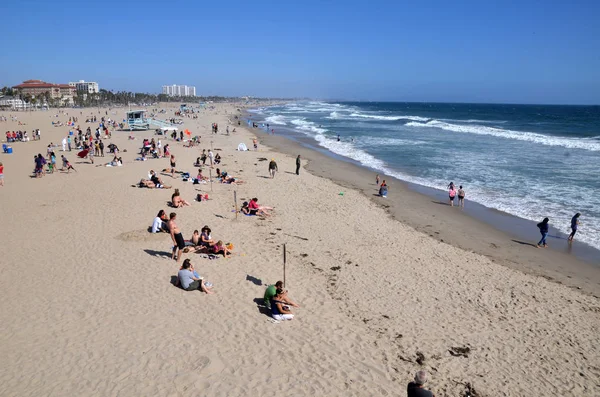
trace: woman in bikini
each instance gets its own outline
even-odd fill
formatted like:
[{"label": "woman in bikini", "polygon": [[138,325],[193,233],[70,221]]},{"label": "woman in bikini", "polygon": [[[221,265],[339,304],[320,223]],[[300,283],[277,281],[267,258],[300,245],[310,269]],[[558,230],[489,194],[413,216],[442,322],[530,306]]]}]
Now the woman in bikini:
[{"label": "woman in bikini", "polygon": [[190,203],[181,198],[180,195],[179,189],[175,189],[175,190],[172,196],[172,203],[173,207],[178,208],[180,208],[186,206],[190,206]]}]

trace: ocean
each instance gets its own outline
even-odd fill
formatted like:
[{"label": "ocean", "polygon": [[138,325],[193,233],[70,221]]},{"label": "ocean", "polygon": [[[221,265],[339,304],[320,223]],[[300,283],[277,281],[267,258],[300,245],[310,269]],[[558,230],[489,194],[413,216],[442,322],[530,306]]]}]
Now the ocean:
[{"label": "ocean", "polygon": [[571,217],[577,212],[581,213],[581,224],[576,239],[600,250],[600,106],[559,106],[537,105],[344,102],[316,102],[312,101],[252,109],[253,120],[267,124],[278,134],[293,132],[314,140],[314,144],[336,155],[351,159],[376,172],[435,189],[445,190],[450,181],[463,186],[468,200],[526,219],[538,222],[549,216],[551,226],[568,234]]}]

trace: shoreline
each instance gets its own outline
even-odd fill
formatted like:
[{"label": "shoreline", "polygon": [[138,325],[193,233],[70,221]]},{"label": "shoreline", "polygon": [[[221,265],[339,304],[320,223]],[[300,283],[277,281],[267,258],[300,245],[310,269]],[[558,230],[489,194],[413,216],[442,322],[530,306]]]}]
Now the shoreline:
[{"label": "shoreline", "polygon": [[[168,172],[169,157],[136,162],[142,138],[158,137],[151,131],[114,133],[110,141],[121,147],[123,167],[101,167],[113,156],[95,157],[95,164],[66,152],[77,172],[60,172],[32,180],[32,155],[45,151],[48,143],[61,141],[67,128],[49,128],[52,113],[23,115],[27,130],[42,127],[42,140],[15,145],[15,153],[4,156],[7,183],[0,189],[2,224],[6,246],[0,283],[5,295],[0,313],[0,353],[8,362],[1,376],[0,394],[15,395],[172,395],[241,396],[279,392],[299,396],[349,396],[394,395],[401,393],[419,368],[432,374],[428,387],[437,395],[458,396],[471,386],[480,395],[526,395],[534,378],[541,395],[593,396],[600,367],[598,349],[599,299],[573,288],[502,265],[500,261],[458,248],[456,238],[470,242],[470,234],[452,226],[455,221],[487,241],[496,232],[461,213],[433,203],[391,178],[390,199],[376,199],[373,173],[276,136],[271,139],[244,125],[229,136],[222,132],[238,113],[232,105],[218,104],[201,112],[198,119],[185,118],[183,127],[202,137],[200,146],[187,147],[166,137],[180,171],[197,172],[193,164],[203,150],[211,148],[223,158],[219,168],[240,181],[238,185],[216,183],[196,185]],[[213,296],[174,287],[180,265],[171,259],[172,237],[147,231],[159,209],[177,213],[177,223],[185,239],[206,224],[213,230],[213,238],[234,244],[234,256],[212,260],[201,254],[185,253],[201,276],[215,285]],[[284,279],[291,298],[299,304],[293,321],[275,324],[263,304],[265,286]],[[167,184],[179,189],[191,205],[173,210],[166,205],[174,190],[145,189],[134,186],[153,168]],[[262,205],[274,207],[273,217],[237,216],[234,199],[239,203],[257,196]],[[252,147],[252,137],[260,138],[258,151],[236,151],[240,142]],[[280,169],[275,178],[268,177],[268,158],[275,158]],[[299,176],[294,174],[296,154],[306,156]],[[39,283],[23,279],[23,265]],[[287,271],[282,275],[283,245],[287,252]],[[210,125],[219,122],[221,134],[210,134]],[[193,201],[198,192],[210,195],[210,200]],[[111,117],[122,119],[123,110],[110,110]],[[82,116],[97,109],[72,112]],[[178,107],[165,105],[169,113]],[[277,148],[285,146],[291,155]]]},{"label": "shoreline", "polygon": [[[487,256],[497,263],[582,290],[591,295],[600,296],[600,269],[597,255],[599,251],[583,242],[569,253],[566,240],[550,237],[550,250],[536,249],[535,222],[523,219],[467,200],[465,212],[447,205],[445,192],[419,185],[381,174],[381,179],[387,179],[390,192],[387,198],[377,196],[377,188],[374,181],[375,171],[354,161],[313,145],[312,139],[298,133],[295,137],[276,133],[284,127],[277,126],[275,135],[269,134],[262,128],[254,128],[242,123],[243,128],[259,131],[260,140],[267,146],[291,156],[299,154],[308,162],[306,169],[313,174],[329,179],[342,186],[357,190],[387,211],[391,217],[442,242],[448,243],[458,248]],[[256,114],[245,111],[244,118],[257,119]],[[555,244],[564,244],[565,250],[557,248]],[[555,235],[556,230],[552,227],[551,234]]]}]

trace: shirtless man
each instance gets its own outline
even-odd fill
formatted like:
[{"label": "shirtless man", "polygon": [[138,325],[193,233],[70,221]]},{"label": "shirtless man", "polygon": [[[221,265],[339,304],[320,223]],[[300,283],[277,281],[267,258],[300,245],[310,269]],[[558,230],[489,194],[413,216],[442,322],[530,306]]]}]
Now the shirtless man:
[{"label": "shirtless man", "polygon": [[171,236],[174,244],[172,255],[172,259],[176,260],[178,263],[180,259],[182,251],[185,247],[185,241],[182,234],[179,229],[175,222],[176,220],[176,213],[170,213],[170,218],[167,224]]}]

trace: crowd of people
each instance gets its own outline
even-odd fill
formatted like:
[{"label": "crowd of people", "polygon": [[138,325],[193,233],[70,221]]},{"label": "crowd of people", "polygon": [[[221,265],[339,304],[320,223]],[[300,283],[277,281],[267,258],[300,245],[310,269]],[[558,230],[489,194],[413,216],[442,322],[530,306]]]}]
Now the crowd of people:
[{"label": "crowd of people", "polygon": [[20,142],[36,141],[41,139],[41,132],[39,129],[31,130],[31,136],[25,131],[17,130],[19,131],[6,131],[6,139],[7,143]]}]

